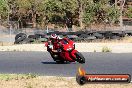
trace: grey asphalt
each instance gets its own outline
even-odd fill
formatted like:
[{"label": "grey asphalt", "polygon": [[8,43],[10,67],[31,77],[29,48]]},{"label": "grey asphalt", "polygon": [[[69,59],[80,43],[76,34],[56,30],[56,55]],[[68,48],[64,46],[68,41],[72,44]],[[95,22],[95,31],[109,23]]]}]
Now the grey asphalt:
[{"label": "grey asphalt", "polygon": [[[63,64],[56,64],[52,59],[49,54],[50,53],[44,52],[0,52],[0,73],[31,73],[39,75],[50,76],[67,76],[74,77],[76,74],[77,69],[80,65],[79,63]],[[119,54],[111,53],[94,53],[82,52],[82,53],[86,59],[86,62],[83,66],[87,73],[92,74],[97,74],[95,73],[104,74],[112,74],[110,73],[117,74],[128,74],[132,75],[132,53],[123,53]]]}]

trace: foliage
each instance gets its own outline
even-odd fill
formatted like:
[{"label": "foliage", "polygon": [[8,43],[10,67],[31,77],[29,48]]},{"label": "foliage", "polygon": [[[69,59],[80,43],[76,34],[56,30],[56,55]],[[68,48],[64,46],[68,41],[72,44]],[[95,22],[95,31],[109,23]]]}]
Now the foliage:
[{"label": "foliage", "polygon": [[[62,10],[63,8],[62,8],[62,5],[61,2],[59,0],[48,0],[46,2],[44,2],[45,8],[44,10],[45,10],[45,15],[46,15],[46,17],[48,18],[49,21],[52,21],[52,18],[55,18],[56,19],[57,17],[59,18],[60,17],[60,19],[63,13],[63,10]],[[56,18],[55,18],[56,17]]]},{"label": "foliage", "polygon": [[0,15],[3,16],[7,15],[8,11],[8,5],[7,0],[0,0]]},{"label": "foliage", "polygon": [[111,49],[107,47],[103,47],[102,50],[102,52],[111,52],[112,50]]},{"label": "foliage", "polygon": [[109,22],[109,23],[113,22],[113,23],[117,21],[120,15],[119,14],[119,10],[116,8],[118,7],[110,6],[108,2],[109,1],[103,0],[99,1],[98,3],[90,2],[88,3],[86,8],[85,9],[84,18],[84,22],[88,24],[95,22],[96,23],[102,23]]},{"label": "foliage", "polygon": [[94,21],[95,11],[96,10],[95,5],[94,3],[87,3],[87,7],[85,9],[83,17],[84,17],[83,21],[87,24],[89,24],[93,22]]},{"label": "foliage", "polygon": [[112,6],[113,7],[108,7],[106,10],[107,17],[107,21],[110,23],[114,23],[118,21],[120,19],[118,19],[120,15],[119,9],[116,8],[118,7],[114,7]]},{"label": "foliage", "polygon": [[37,75],[32,74],[28,73],[30,74],[0,74],[0,80],[3,80],[7,81],[12,80],[15,79],[13,80],[24,79],[32,79],[37,77]]},{"label": "foliage", "polygon": [[132,6],[129,6],[127,11],[126,14],[129,18],[132,18]]},{"label": "foliage", "polygon": [[[81,21],[85,24],[98,23],[106,23],[104,22],[114,23],[117,21],[118,21],[119,16],[119,12],[117,8],[117,7],[112,6],[112,8],[109,4],[109,0],[0,0],[0,15],[6,16],[7,18],[7,13],[10,12],[12,12],[9,14],[15,14],[11,16],[13,17],[11,18],[15,18],[17,17],[18,19],[15,19],[17,22],[19,18],[24,15],[27,19],[31,17],[33,22],[41,24],[42,22],[47,23],[49,22],[57,24],[57,23],[61,24],[60,23],[64,25],[67,21],[65,20],[70,19],[71,24],[73,20],[73,24],[70,25],[76,24],[77,26],[80,20]],[[127,16],[128,15],[131,19],[131,6],[128,10]],[[32,13],[32,17],[28,15],[30,11]],[[36,17],[36,14],[40,14],[39,17]],[[14,11],[11,10],[13,9]],[[16,9],[17,7],[17,11]],[[15,17],[13,16],[17,16]],[[22,18],[21,19],[22,21]]]}]

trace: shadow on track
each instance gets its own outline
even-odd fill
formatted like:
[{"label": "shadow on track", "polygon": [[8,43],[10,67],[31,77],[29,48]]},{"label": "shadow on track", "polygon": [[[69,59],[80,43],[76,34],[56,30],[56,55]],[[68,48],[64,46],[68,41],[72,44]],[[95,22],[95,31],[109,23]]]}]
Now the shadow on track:
[{"label": "shadow on track", "polygon": [[55,62],[40,62],[43,64],[58,64]]},{"label": "shadow on track", "polygon": [[74,63],[70,62],[72,63],[68,62],[66,63],[62,63],[50,62],[40,62],[43,64],[76,64],[78,62],[72,62]]}]

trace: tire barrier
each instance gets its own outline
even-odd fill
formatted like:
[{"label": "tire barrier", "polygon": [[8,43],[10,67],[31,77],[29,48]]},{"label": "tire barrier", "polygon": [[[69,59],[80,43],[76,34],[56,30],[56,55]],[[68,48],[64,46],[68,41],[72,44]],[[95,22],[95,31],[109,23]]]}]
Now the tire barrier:
[{"label": "tire barrier", "polygon": [[28,38],[26,34],[22,33],[17,34],[15,38],[15,42],[13,43],[18,44],[22,44],[31,43],[35,41],[38,41],[43,42],[47,41],[47,40],[52,33],[56,33],[57,35],[62,36],[60,37],[66,36],[75,41],[91,41],[95,40],[108,39],[115,39],[119,40],[124,37],[127,36],[132,36],[132,31],[85,31],[69,32],[64,32],[54,31],[56,32],[52,32],[45,34],[38,34],[40,33],[32,35],[28,35]]},{"label": "tire barrier", "polygon": [[21,44],[21,42],[25,40],[27,37],[27,35],[23,33],[20,33],[15,36],[15,40],[14,44]]}]

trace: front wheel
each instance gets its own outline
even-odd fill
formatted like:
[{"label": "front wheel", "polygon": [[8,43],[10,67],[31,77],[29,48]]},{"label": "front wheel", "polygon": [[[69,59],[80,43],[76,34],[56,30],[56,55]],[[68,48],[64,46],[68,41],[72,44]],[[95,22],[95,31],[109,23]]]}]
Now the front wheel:
[{"label": "front wheel", "polygon": [[81,53],[79,52],[77,52],[75,53],[77,61],[82,64],[85,63],[85,59]]}]

